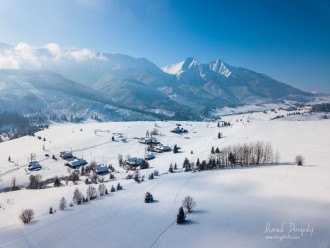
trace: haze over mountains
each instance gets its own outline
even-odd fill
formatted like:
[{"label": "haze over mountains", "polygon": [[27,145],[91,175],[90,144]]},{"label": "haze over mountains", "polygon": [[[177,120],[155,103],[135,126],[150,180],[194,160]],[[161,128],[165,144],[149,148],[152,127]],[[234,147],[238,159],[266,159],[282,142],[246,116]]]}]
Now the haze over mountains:
[{"label": "haze over mountains", "polygon": [[74,115],[85,119],[93,115],[99,115],[109,120],[120,119],[198,119],[206,116],[209,110],[225,106],[252,103],[276,102],[286,99],[303,101],[312,99],[313,95],[277,81],[264,74],[254,72],[245,68],[233,67],[218,59],[212,61],[206,64],[201,64],[195,58],[190,57],[180,63],[160,68],[146,59],[117,54],[96,53],[87,49],[77,50],[60,48],[57,44],[51,43],[41,47],[33,47],[25,43],[21,43],[14,47],[0,43],[0,111],[18,111],[25,114],[45,113],[43,114]]}]

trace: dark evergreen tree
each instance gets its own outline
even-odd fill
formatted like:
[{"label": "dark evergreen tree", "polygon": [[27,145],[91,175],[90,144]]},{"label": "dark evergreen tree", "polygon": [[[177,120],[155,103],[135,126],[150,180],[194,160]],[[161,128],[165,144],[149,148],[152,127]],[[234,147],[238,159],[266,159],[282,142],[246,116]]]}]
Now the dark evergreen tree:
[{"label": "dark evergreen tree", "polygon": [[233,165],[234,165],[236,161],[236,160],[234,155],[231,151],[228,156],[228,159],[232,166]]},{"label": "dark evergreen tree", "polygon": [[196,165],[197,169],[200,169],[201,164],[199,158],[198,158],[196,162]]},{"label": "dark evergreen tree", "polygon": [[56,158],[54,154],[52,155],[52,159],[56,160]]},{"label": "dark evergreen tree", "polygon": [[211,150],[211,154],[215,154],[214,147],[212,146]]},{"label": "dark evergreen tree", "polygon": [[9,163],[11,161],[11,157],[9,155],[8,159]]},{"label": "dark evergreen tree", "polygon": [[49,214],[53,214],[53,209],[54,208],[50,207],[49,212]]},{"label": "dark evergreen tree", "polygon": [[177,215],[177,224],[183,224],[185,220],[186,216],[182,207],[180,207],[179,212]]},{"label": "dark evergreen tree", "polygon": [[177,163],[175,163],[174,166],[174,170],[177,170]]},{"label": "dark evergreen tree", "polygon": [[178,153],[178,148],[176,144],[175,144],[173,149],[173,153]]},{"label": "dark evergreen tree", "polygon": [[218,153],[219,155],[220,151],[218,147],[217,147],[215,151],[215,153]]},{"label": "dark evergreen tree", "polygon": [[153,201],[153,197],[152,194],[151,194],[148,192],[146,192],[145,199],[145,203],[151,203]]},{"label": "dark evergreen tree", "polygon": [[222,136],[220,132],[218,134],[218,139],[221,139]]},{"label": "dark evergreen tree", "polygon": [[174,172],[173,169],[172,163],[171,163],[169,168],[169,172],[172,173]]},{"label": "dark evergreen tree", "polygon": [[185,167],[190,165],[190,160],[189,162],[188,158],[185,158],[183,164],[183,168],[187,168]]},{"label": "dark evergreen tree", "polygon": [[117,185],[117,191],[122,189],[122,187],[119,182]]},{"label": "dark evergreen tree", "polygon": [[115,189],[113,185],[111,187],[111,192],[115,192]]}]

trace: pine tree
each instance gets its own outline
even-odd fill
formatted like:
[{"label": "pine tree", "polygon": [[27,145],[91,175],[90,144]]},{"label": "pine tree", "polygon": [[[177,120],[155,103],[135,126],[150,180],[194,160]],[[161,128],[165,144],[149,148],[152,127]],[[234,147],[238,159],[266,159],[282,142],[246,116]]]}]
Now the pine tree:
[{"label": "pine tree", "polygon": [[218,134],[218,139],[221,139],[222,136],[220,132]]},{"label": "pine tree", "polygon": [[153,197],[152,194],[151,194],[148,192],[146,192],[145,199],[145,203],[149,203],[153,201]]},{"label": "pine tree", "polygon": [[182,207],[180,207],[179,212],[177,215],[177,224],[183,224],[185,220],[186,216]]},{"label": "pine tree", "polygon": [[122,187],[119,182],[117,185],[117,191],[122,189]]},{"label": "pine tree", "polygon": [[214,154],[215,153],[213,145],[211,149],[211,154]]},{"label": "pine tree", "polygon": [[111,187],[111,192],[115,192],[115,189],[113,185]]},{"label": "pine tree", "polygon": [[217,147],[215,151],[215,153],[220,153],[220,151],[218,147]]},{"label": "pine tree", "polygon": [[8,159],[9,163],[11,161],[11,157],[9,155]]},{"label": "pine tree", "polygon": [[49,212],[49,214],[53,214],[53,209],[54,208],[50,207]]},{"label": "pine tree", "polygon": [[173,153],[178,153],[178,148],[176,144],[175,144],[173,149]]},{"label": "pine tree", "polygon": [[177,163],[175,163],[174,168],[174,170],[177,170]]},{"label": "pine tree", "polygon": [[172,173],[174,172],[173,169],[172,163],[171,163],[169,168],[169,172]]}]

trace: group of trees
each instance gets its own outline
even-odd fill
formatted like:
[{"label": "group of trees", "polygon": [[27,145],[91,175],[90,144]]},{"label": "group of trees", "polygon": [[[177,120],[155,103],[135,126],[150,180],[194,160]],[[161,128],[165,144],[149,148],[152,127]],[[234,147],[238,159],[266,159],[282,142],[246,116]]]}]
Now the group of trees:
[{"label": "group of trees", "polygon": [[177,224],[182,224],[184,223],[186,218],[186,215],[184,211],[185,208],[187,213],[191,213],[192,211],[196,206],[197,205],[194,199],[190,196],[186,196],[182,202],[182,206],[179,209],[179,213],[177,215]]},{"label": "group of trees", "polygon": [[[100,184],[99,183],[98,191],[94,185],[89,185],[86,191],[86,197],[84,197],[83,193],[78,189],[80,188],[76,188],[73,194],[72,203],[71,201],[70,206],[76,205],[80,205],[81,203],[90,201],[91,200],[95,199],[99,196],[104,196],[108,194],[108,190],[105,185],[104,183]],[[63,197],[61,197],[59,205],[59,209],[63,211],[67,206],[67,200]],[[122,187],[119,182],[117,185],[117,191],[122,190]],[[111,188],[111,192],[115,192],[116,190],[114,186],[112,184]],[[50,207],[49,213],[53,215],[53,209],[54,208]]]},{"label": "group of trees", "polygon": [[36,175],[30,175],[29,179],[30,181],[27,187],[25,188],[30,189],[41,189],[43,187],[44,183],[42,180],[42,176],[38,174]]},{"label": "group of trees", "polygon": [[217,147],[215,151],[213,146],[211,152],[210,159],[210,163],[217,166],[221,167],[226,167],[238,165],[243,166],[265,164],[273,163],[275,157],[273,151],[272,145],[268,142],[256,141],[258,142],[254,142],[225,147],[221,151]]}]

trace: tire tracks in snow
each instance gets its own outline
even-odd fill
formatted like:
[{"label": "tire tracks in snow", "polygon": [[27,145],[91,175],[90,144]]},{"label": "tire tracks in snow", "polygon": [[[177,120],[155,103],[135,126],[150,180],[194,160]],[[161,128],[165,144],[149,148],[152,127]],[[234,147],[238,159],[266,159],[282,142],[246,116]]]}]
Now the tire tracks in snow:
[{"label": "tire tracks in snow", "polygon": [[[154,245],[156,245],[158,241],[161,237],[163,235],[175,224],[175,221],[173,222],[169,225],[159,234],[155,240],[149,247],[150,248],[154,247]],[[193,178],[197,176],[197,172],[196,174],[192,176],[178,189],[174,199],[173,203],[175,206],[176,200],[180,192]]]}]

